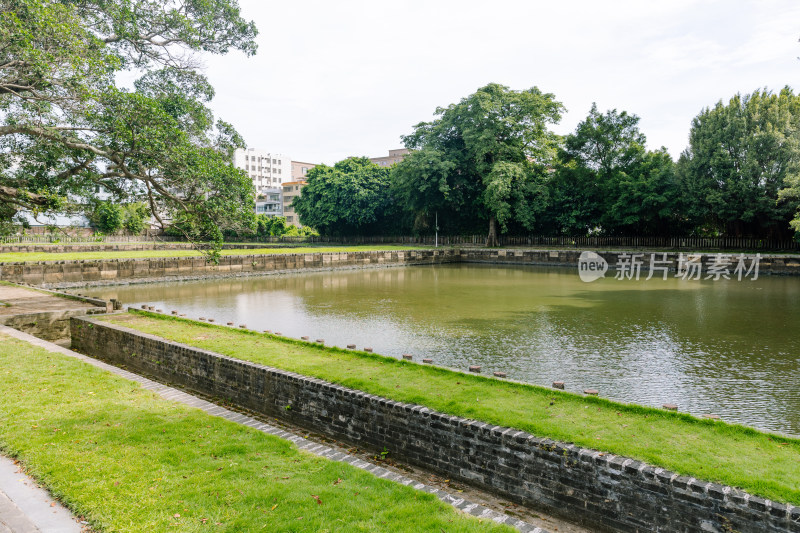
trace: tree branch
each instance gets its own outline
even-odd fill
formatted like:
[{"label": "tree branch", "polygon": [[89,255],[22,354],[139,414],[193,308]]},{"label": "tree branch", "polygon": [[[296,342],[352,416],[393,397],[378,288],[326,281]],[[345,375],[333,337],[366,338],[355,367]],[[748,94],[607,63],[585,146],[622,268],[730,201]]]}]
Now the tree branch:
[{"label": "tree branch", "polygon": [[47,206],[50,200],[45,196],[8,186],[0,185],[0,197],[3,201],[24,207],[39,206]]}]

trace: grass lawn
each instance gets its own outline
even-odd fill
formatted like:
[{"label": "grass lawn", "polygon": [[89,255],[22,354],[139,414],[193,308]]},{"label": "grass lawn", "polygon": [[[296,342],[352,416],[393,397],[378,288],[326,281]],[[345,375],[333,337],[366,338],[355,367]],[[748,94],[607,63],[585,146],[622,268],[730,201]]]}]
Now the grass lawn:
[{"label": "grass lawn", "polygon": [[647,407],[617,403],[601,398],[587,397],[531,385],[519,384],[481,376],[461,373],[368,353],[323,347],[310,343],[154,314],[135,312],[100,319],[223,354],[315,377],[399,401],[417,403],[443,412],[525,430],[534,435],[575,443],[587,447],[634,458],[699,479],[721,482],[776,501],[800,504],[800,440],[776,436],[745,427]]},{"label": "grass lawn", "polygon": [[[18,252],[0,253],[0,263],[17,262],[91,260],[102,260],[148,258],[197,257],[203,255],[195,250],[142,250],[82,252]],[[368,251],[398,251],[428,249],[433,247],[417,246],[383,245],[356,245],[354,246],[334,246],[268,247],[248,249],[228,249],[221,252],[222,256],[315,253],[361,252]]]},{"label": "grass lawn", "polygon": [[[52,261],[97,260],[152,258],[197,257],[203,255],[195,250],[185,249],[181,250],[141,250],[66,252],[14,252],[0,253],[0,263]],[[432,249],[432,246],[416,245],[313,245],[299,246],[265,245],[261,248],[243,249],[226,249],[221,252],[221,256],[315,253],[357,252],[370,251],[398,251]],[[547,246],[524,247],[520,246],[507,246],[500,249],[533,250],[558,250],[579,251],[590,249],[585,247],[579,248]],[[610,250],[643,253],[650,253],[650,249],[602,248],[595,249],[602,252]],[[768,252],[761,251],[761,255],[800,255],[800,252]],[[699,253],[710,255],[717,253],[706,251],[695,252],[684,250],[674,250],[675,253],[681,252],[690,254]],[[728,251],[723,253],[735,255],[742,253],[754,254],[757,252]],[[468,251],[472,247],[440,246],[440,249],[462,248]],[[660,253],[669,250],[653,249],[654,252]]]},{"label": "grass lawn", "polygon": [[297,450],[289,442],[161,398],[133,383],[77,360],[0,335],[0,449],[18,458],[32,474],[77,514],[85,517],[99,531],[139,532],[266,531],[349,531],[434,532],[512,531],[493,522],[483,523],[459,512],[432,496],[373,476],[347,464],[326,460]]}]

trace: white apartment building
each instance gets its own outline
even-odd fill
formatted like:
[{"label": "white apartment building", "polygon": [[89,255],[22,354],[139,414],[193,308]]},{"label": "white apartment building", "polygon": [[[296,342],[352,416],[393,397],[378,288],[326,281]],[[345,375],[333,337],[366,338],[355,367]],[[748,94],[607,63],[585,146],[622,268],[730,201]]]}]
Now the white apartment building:
[{"label": "white apartment building", "polygon": [[272,188],[262,188],[258,193],[256,200],[256,214],[265,214],[269,216],[283,216],[283,193],[282,188],[279,186]]},{"label": "white apartment building", "polygon": [[252,180],[257,193],[261,194],[264,189],[280,188],[283,181],[292,181],[292,163],[289,157],[282,154],[267,152],[253,148],[248,148],[247,150],[237,149],[234,154],[234,166],[241,169],[245,170]]}]

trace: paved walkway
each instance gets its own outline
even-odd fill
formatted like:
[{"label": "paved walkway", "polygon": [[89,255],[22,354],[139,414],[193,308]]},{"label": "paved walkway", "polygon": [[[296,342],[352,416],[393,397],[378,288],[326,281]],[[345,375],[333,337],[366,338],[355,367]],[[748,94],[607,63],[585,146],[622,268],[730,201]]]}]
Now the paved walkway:
[{"label": "paved walkway", "polygon": [[4,456],[0,456],[0,533],[81,533],[82,525],[71,514],[68,510],[50,496],[48,492],[38,487],[35,481],[24,473],[14,461]]},{"label": "paved walkway", "polygon": [[[239,423],[293,442],[299,448],[331,460],[345,462],[371,473],[376,476],[394,481],[435,495],[441,500],[463,511],[485,520],[491,520],[509,525],[524,533],[548,533],[546,530],[511,516],[501,513],[434,487],[422,483],[401,474],[363,460],[348,453],[342,448],[309,441],[302,436],[262,422],[244,414],[229,410],[184,392],[121,369],[5,326],[0,325],[0,333],[20,339],[54,352],[61,353],[141,384],[143,388],[153,391],[166,399],[174,401],[198,408],[213,416],[218,416],[234,422]],[[30,529],[9,529],[13,533],[44,531],[60,532],[63,530]],[[4,481],[0,475],[0,494],[5,491],[10,480]],[[23,509],[32,522],[35,517]],[[0,533],[6,533],[2,528]]]},{"label": "paved walkway", "polygon": [[57,296],[27,288],[0,284],[0,318],[13,315],[80,309],[90,309],[96,306],[83,301]]}]

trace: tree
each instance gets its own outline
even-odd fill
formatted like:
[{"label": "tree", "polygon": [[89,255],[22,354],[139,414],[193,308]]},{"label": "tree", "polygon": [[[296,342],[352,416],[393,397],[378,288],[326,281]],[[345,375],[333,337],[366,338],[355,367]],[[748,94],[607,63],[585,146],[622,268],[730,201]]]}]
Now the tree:
[{"label": "tree", "polygon": [[123,208],[119,205],[115,203],[107,201],[102,201],[97,204],[95,209],[90,218],[93,225],[102,232],[106,234],[113,234],[119,231],[123,226],[124,217]]},{"label": "tree", "polygon": [[[679,159],[679,176],[682,193],[687,203],[687,213],[701,231],[735,236],[786,237],[790,232],[790,221],[798,210],[798,195],[792,193],[796,186],[800,159],[800,98],[788,87],[775,94],[765,90],[757,90],[748,95],[736,95],[725,105],[721,100],[712,108],[706,108],[693,120],[690,135],[690,144]],[[787,187],[779,202],[778,192]]]},{"label": "tree", "polygon": [[[284,235],[287,230],[286,218],[282,216],[274,216],[269,218],[269,236],[279,236]],[[267,215],[261,215],[265,217]]]},{"label": "tree", "polygon": [[141,234],[145,227],[145,220],[148,218],[149,212],[145,204],[137,202],[128,204],[123,207],[124,213],[124,217],[123,226],[130,234],[135,235]]},{"label": "tree", "polygon": [[577,127],[575,133],[566,136],[563,146],[559,151],[559,162],[550,184],[551,204],[549,210],[550,222],[557,233],[571,235],[585,235],[592,231],[601,231],[608,234],[651,235],[665,232],[670,227],[677,190],[674,175],[674,163],[665,148],[652,153],[645,150],[646,138],[638,129],[639,117],[614,109],[601,114],[594,103],[588,115]]},{"label": "tree", "polygon": [[441,221],[447,221],[447,230],[456,232],[464,222],[460,219],[469,217],[461,209],[470,202],[471,192],[466,176],[454,172],[454,163],[446,159],[440,151],[429,147],[425,147],[420,150],[409,153],[402,161],[391,168],[391,180],[393,193],[413,218],[412,227],[415,231],[427,231],[434,225],[436,218],[434,214],[442,213]]},{"label": "tree", "polygon": [[315,228],[320,234],[341,236],[373,234],[391,230],[394,210],[394,204],[390,192],[389,169],[381,167],[364,157],[352,157],[336,163],[332,168],[326,165],[318,165],[307,172],[307,183],[302,190],[302,194],[294,198],[292,205],[298,214],[303,225]]},{"label": "tree", "polygon": [[403,138],[406,147],[418,151],[405,158],[395,169],[396,188],[403,203],[411,209],[416,217],[428,217],[437,209],[447,209],[464,217],[488,220],[487,246],[497,246],[498,224],[503,232],[514,222],[530,230],[546,204],[545,179],[555,151],[557,137],[548,130],[548,125],[559,122],[563,107],[551,94],[543,93],[536,87],[519,92],[497,84],[489,84],[455,104],[436,109],[437,120],[417,124],[413,133]]},{"label": "tree", "polygon": [[[800,206],[800,174],[793,174],[795,175],[788,176],[785,183],[787,187],[779,191],[779,201],[787,202],[791,202],[795,205]],[[800,242],[800,207],[795,211],[794,216],[790,222],[790,227],[795,231],[794,238]]]},{"label": "tree", "polygon": [[620,179],[614,184],[613,191],[608,198],[606,216],[601,219],[601,223],[610,228],[617,234],[635,236],[672,235],[682,230],[682,222],[678,199],[678,191],[675,172],[675,162],[664,147],[656,151],[647,151],[630,174],[620,175]]},{"label": "tree", "polygon": [[[213,96],[213,90],[197,69],[193,52],[224,53],[234,48],[254,54],[255,26],[240,17],[236,0],[110,0],[89,0],[41,2],[37,0],[0,0],[0,215],[7,223],[20,209],[37,213],[87,211],[94,203],[99,189],[110,192],[112,202],[144,201],[161,225],[179,219],[189,238],[221,243],[222,229],[252,225],[252,182],[231,164],[232,150],[245,144],[230,124],[215,120],[206,105]],[[144,73],[132,90],[115,86],[117,73],[133,69]]]}]

